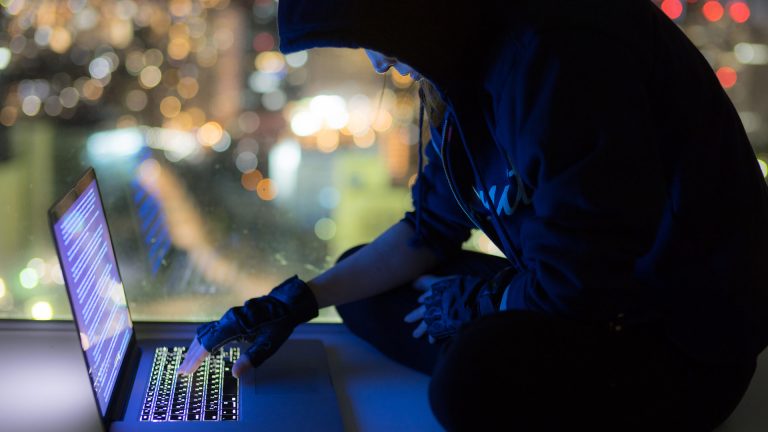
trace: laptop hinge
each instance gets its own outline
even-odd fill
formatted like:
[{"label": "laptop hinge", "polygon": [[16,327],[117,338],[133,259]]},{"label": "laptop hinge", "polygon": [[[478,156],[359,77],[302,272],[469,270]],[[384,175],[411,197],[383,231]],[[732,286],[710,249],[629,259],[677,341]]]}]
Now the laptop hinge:
[{"label": "laptop hinge", "polygon": [[141,355],[141,349],[136,342],[135,333],[131,338],[127,352],[128,354],[123,364],[113,391],[113,397],[107,415],[109,422],[121,420],[124,420],[126,411],[136,376]]}]

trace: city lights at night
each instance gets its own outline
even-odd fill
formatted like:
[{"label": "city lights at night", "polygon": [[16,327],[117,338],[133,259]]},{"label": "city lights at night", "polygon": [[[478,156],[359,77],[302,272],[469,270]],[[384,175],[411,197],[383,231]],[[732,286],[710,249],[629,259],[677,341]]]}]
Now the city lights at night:
[{"label": "city lights at night", "polygon": [[768,247],[768,0],[441,1],[317,0],[0,0],[0,432],[182,429],[362,431],[625,430],[768,431],[768,296],[763,269]]},{"label": "city lights at night", "polygon": [[[38,3],[25,0],[3,0],[0,21],[0,141],[10,143],[8,151],[0,146],[1,198],[13,204],[0,214],[8,232],[0,231],[0,315],[12,317],[67,317],[62,275],[47,237],[44,215],[48,205],[87,164],[106,174],[107,212],[118,235],[115,249],[129,263],[124,270],[127,290],[135,300],[135,315],[152,319],[201,319],[217,314],[203,302],[187,311],[179,305],[211,292],[241,300],[254,291],[265,290],[286,273],[322,269],[347,247],[366,242],[410,208],[409,190],[417,172],[418,83],[392,69],[384,76],[376,74],[361,50],[323,50],[282,55],[277,48],[275,0],[232,2],[228,0],[75,0]],[[700,49],[738,109],[758,155],[768,152],[767,108],[756,99],[766,84],[768,14],[762,4],[744,0],[653,0]],[[195,285],[158,289],[148,263],[163,269],[175,255],[185,256]],[[473,236],[466,248],[499,253],[487,237]],[[144,232],[145,217],[163,218],[168,233]],[[156,251],[167,251],[154,264]],[[16,232],[33,232],[29,240]]]}]

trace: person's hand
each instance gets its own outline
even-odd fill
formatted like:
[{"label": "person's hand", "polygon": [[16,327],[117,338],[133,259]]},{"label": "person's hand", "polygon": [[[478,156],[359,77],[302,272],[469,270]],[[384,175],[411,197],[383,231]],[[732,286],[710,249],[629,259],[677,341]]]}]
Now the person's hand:
[{"label": "person's hand", "polygon": [[252,342],[233,366],[233,376],[239,377],[252,367],[257,367],[277,351],[280,346],[286,341],[296,326],[317,316],[318,306],[315,297],[307,285],[295,275],[274,289],[268,295],[248,300],[244,305],[231,308],[218,320],[201,325],[197,330],[197,336],[191,344],[183,361],[178,370],[179,374],[191,374],[200,366],[209,353],[234,340]]},{"label": "person's hand", "polygon": [[[420,306],[415,309],[405,316],[405,322],[410,323],[419,323],[411,335],[415,338],[421,338],[427,331],[428,326],[424,320],[424,316],[427,309],[424,302],[430,297],[432,293],[431,288],[433,284],[445,279],[449,279],[454,276],[441,276],[425,275],[416,279],[413,283],[413,288],[422,292],[418,299]],[[430,335],[427,336],[430,343],[434,343],[435,339]]]},{"label": "person's hand", "polygon": [[463,326],[482,316],[497,312],[500,307],[501,299],[504,291],[516,273],[511,266],[495,275],[490,281],[472,275],[460,275],[439,277],[430,275],[419,277],[414,283],[414,287],[425,292],[418,298],[420,306],[405,316],[405,321],[411,323],[420,322],[413,333],[413,337],[419,338],[427,334],[431,343],[454,335]]}]

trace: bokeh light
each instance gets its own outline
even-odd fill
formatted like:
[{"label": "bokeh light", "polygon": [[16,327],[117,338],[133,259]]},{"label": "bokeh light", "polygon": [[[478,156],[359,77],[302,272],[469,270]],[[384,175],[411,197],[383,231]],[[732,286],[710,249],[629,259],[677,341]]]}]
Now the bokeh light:
[{"label": "bokeh light", "polygon": [[34,320],[51,320],[53,316],[53,309],[51,305],[48,301],[38,301],[32,305],[31,310],[31,315]]},{"label": "bokeh light", "polygon": [[722,67],[717,70],[716,74],[721,84],[724,88],[729,89],[735,86],[738,80],[738,74],[734,68],[728,67]]},{"label": "bokeh light", "polygon": [[144,65],[149,66],[153,66],[158,67],[162,65],[164,61],[164,55],[159,49],[153,48],[144,52],[143,57],[143,61]]},{"label": "bokeh light", "polygon": [[764,44],[749,43],[745,42],[739,42],[734,48],[734,54],[739,62],[743,64],[754,65],[764,65],[768,64],[768,45]]},{"label": "bokeh light", "polygon": [[161,101],[160,106],[160,110],[163,116],[167,118],[173,118],[179,115],[181,111],[181,103],[177,97],[173,96],[167,96]]},{"label": "bokeh light", "polygon": [[262,72],[275,73],[281,72],[285,67],[285,57],[281,53],[273,51],[266,51],[257,55],[255,61],[255,68]]},{"label": "bokeh light", "polygon": [[95,101],[100,98],[103,94],[104,89],[102,85],[97,79],[91,79],[84,82],[82,89],[82,96],[86,99],[91,101]]},{"label": "bokeh light", "polygon": [[1,109],[0,112],[0,123],[4,126],[9,127],[13,125],[16,121],[18,117],[18,110],[16,107],[8,106]]},{"label": "bokeh light", "polygon": [[731,17],[735,22],[740,23],[744,23],[748,21],[751,15],[751,11],[749,5],[742,1],[735,1],[729,4],[728,10]]},{"label": "bokeh light", "polygon": [[50,271],[51,277],[54,283],[58,285],[64,285],[64,279],[62,271],[60,266],[57,261],[56,263],[52,264],[51,267]]},{"label": "bokeh light", "polygon": [[68,51],[72,44],[72,36],[68,29],[58,26],[53,29],[49,43],[51,50],[58,54],[63,54]]},{"label": "bokeh light", "polygon": [[280,111],[285,105],[287,101],[287,95],[282,90],[278,89],[271,92],[264,94],[261,99],[262,106],[266,109],[270,111]]},{"label": "bokeh light", "polygon": [[340,129],[346,126],[349,120],[349,115],[347,111],[346,102],[343,98],[337,95],[318,95],[311,99],[309,106],[311,111],[316,118],[321,118],[324,125],[329,128],[334,129]]},{"label": "bokeh light", "polygon": [[89,72],[92,77],[96,79],[102,79],[111,73],[111,66],[107,59],[102,57],[98,57],[90,62],[89,67]]},{"label": "bokeh light", "polygon": [[175,38],[168,42],[167,50],[169,57],[175,60],[183,60],[189,55],[191,48],[189,40],[185,38]]},{"label": "bokeh light", "polygon": [[198,82],[195,78],[191,77],[182,77],[176,87],[177,91],[181,97],[186,99],[190,99],[194,98],[197,94],[199,90],[199,86]]},{"label": "bokeh light", "polygon": [[245,190],[256,192],[259,184],[263,178],[263,174],[258,170],[253,170],[253,171],[242,174],[241,179],[241,184]]},{"label": "bokeh light", "polygon": [[353,136],[353,140],[356,145],[361,148],[368,148],[374,145],[376,138],[376,134],[372,129],[368,129],[367,131],[361,134],[357,134]]},{"label": "bokeh light", "polygon": [[[232,142],[232,138],[230,134],[225,130],[222,135],[221,139],[211,147],[213,151],[221,153],[225,151],[230,148]],[[185,112],[181,114],[186,114]]]},{"label": "bokeh light", "polygon": [[338,147],[340,142],[340,138],[338,130],[326,129],[318,132],[317,137],[317,143],[318,149],[322,152],[329,153],[335,151]]},{"label": "bokeh light", "polygon": [[35,269],[27,267],[21,271],[19,275],[19,279],[21,286],[27,289],[33,289],[38,286],[40,277]]},{"label": "bokeh light", "polygon": [[301,110],[296,113],[293,116],[290,123],[291,129],[296,136],[309,136],[319,131],[322,127],[322,117],[309,110]]},{"label": "bokeh light", "polygon": [[32,117],[38,114],[41,108],[42,102],[38,96],[34,95],[31,95],[24,98],[22,102],[22,112],[28,116]]},{"label": "bokeh light", "polygon": [[34,269],[39,278],[42,279],[47,272],[47,266],[44,260],[40,258],[36,257],[28,261],[27,267]]},{"label": "bokeh light", "polygon": [[162,71],[156,66],[147,66],[140,72],[139,79],[140,84],[145,88],[148,89],[154,88],[156,86],[161,82],[162,78]]},{"label": "bokeh light", "polygon": [[725,12],[724,8],[720,2],[716,0],[709,0],[704,4],[702,8],[702,12],[704,16],[708,21],[712,22],[716,22],[720,20],[723,16]]},{"label": "bokeh light", "polygon": [[135,89],[128,92],[125,97],[125,103],[129,110],[136,112],[141,111],[147,106],[148,100],[147,94],[143,90]]},{"label": "bokeh light", "polygon": [[294,68],[298,68],[304,66],[308,60],[308,55],[307,51],[299,51],[294,53],[289,54],[285,57],[286,63],[290,66]]},{"label": "bokeh light", "polygon": [[58,96],[51,95],[44,101],[43,105],[43,109],[46,114],[52,117],[56,117],[63,111],[63,107]]},{"label": "bokeh light", "polygon": [[209,147],[214,145],[221,140],[224,132],[222,126],[218,122],[213,121],[206,123],[199,128],[196,135],[199,142],[204,145]]},{"label": "bokeh light", "polygon": [[244,151],[237,155],[236,158],[235,163],[238,170],[243,173],[248,173],[254,171],[258,166],[258,159],[256,154],[250,151]]},{"label": "bokeh light", "polygon": [[267,32],[262,32],[255,35],[252,44],[254,50],[258,52],[269,51],[273,50],[275,47],[275,38],[271,33]]},{"label": "bokeh light", "polygon": [[393,123],[393,118],[391,114],[387,111],[381,110],[377,115],[372,126],[376,132],[384,132],[388,131],[391,127]]},{"label": "bokeh light", "polygon": [[0,70],[2,70],[6,69],[10,62],[12,57],[12,54],[10,50],[6,47],[0,47]]},{"label": "bokeh light", "polygon": [[59,97],[61,103],[63,107],[68,108],[72,108],[76,106],[78,102],[80,97],[79,93],[76,88],[72,87],[67,87],[60,92]]},{"label": "bokeh light", "polygon": [[258,93],[266,93],[274,91],[278,89],[281,82],[280,74],[256,71],[250,75],[248,82],[250,89]]},{"label": "bokeh light", "polygon": [[131,52],[127,53],[125,60],[125,67],[128,72],[133,76],[137,76],[146,65],[144,55],[141,51],[136,50]]},{"label": "bokeh light", "polygon": [[326,218],[321,218],[315,223],[314,228],[315,233],[318,238],[322,240],[327,241],[332,239],[336,236],[337,227],[336,223],[332,219]]},{"label": "bokeh light", "polygon": [[767,163],[762,159],[758,159],[758,163],[764,177],[768,177],[768,163]]},{"label": "bokeh light", "polygon": [[684,9],[681,0],[664,0],[661,5],[661,9],[665,12],[670,19],[675,20],[681,17]]},{"label": "bokeh light", "polygon": [[250,111],[244,111],[238,118],[238,125],[241,130],[245,133],[252,133],[258,130],[260,123],[260,118],[257,112]]},{"label": "bokeh light", "polygon": [[278,191],[275,183],[270,179],[266,178],[258,182],[257,187],[257,194],[262,200],[269,201],[273,200],[278,196]]}]

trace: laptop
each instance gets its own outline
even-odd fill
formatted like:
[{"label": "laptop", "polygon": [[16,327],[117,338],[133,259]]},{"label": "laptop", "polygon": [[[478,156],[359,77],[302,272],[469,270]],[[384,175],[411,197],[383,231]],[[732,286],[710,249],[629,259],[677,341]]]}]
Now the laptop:
[{"label": "laptop", "polygon": [[95,172],[90,167],[69,192],[49,210],[50,224],[94,397],[105,429],[116,431],[184,431],[291,430],[334,431],[343,429],[337,398],[333,388],[323,342],[319,340],[289,339],[277,353],[258,368],[237,379],[232,376],[232,366],[246,347],[232,343],[214,352],[194,374],[186,377],[175,373],[193,336],[188,334],[181,340],[137,339],[127,302]]}]

